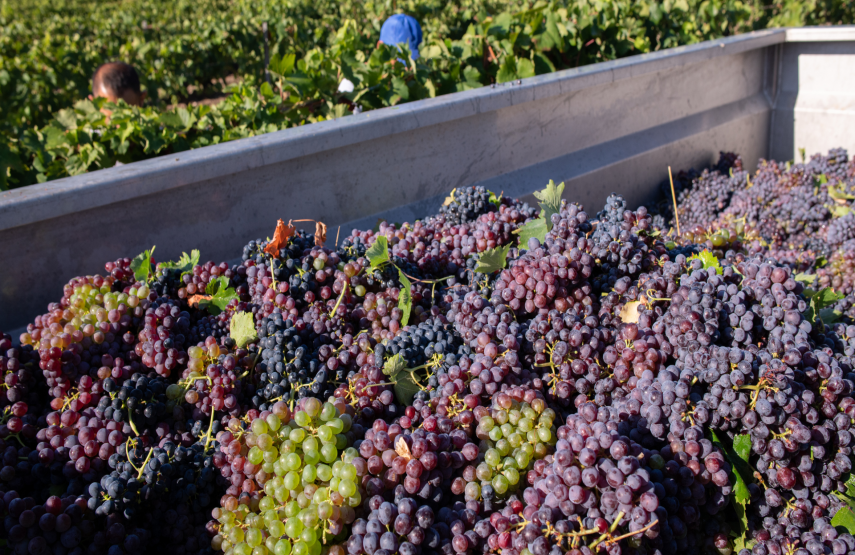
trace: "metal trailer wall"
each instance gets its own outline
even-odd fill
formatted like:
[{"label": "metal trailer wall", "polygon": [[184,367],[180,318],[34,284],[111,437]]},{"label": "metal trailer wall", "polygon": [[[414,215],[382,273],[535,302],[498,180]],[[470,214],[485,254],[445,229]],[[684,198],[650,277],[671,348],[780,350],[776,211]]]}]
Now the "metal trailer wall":
[{"label": "metal trailer wall", "polygon": [[247,240],[271,235],[277,218],[313,218],[330,224],[329,240],[354,228],[372,228],[379,217],[407,222],[433,212],[452,188],[478,184],[522,198],[551,180],[568,182],[563,196],[597,210],[611,191],[622,193],[632,206],[652,200],[670,165],[676,169],[710,164],[722,149],[741,153],[750,167],[759,158],[797,159],[799,147],[811,153],[842,145],[855,153],[855,86],[855,27],[768,30],[574,69],[300,127],[0,193],[0,330],[19,330],[61,295],[63,285],[73,276],[103,272],[103,262],[137,254],[155,244],[157,260],[175,259],[183,251],[199,247],[203,260],[235,260]]}]

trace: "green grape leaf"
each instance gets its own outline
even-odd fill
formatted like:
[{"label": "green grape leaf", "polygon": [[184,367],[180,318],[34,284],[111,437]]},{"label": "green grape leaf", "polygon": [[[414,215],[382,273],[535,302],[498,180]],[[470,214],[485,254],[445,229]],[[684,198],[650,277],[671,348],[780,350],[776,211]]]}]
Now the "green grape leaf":
[{"label": "green grape leaf", "polygon": [[820,310],[834,304],[835,302],[844,298],[843,294],[835,292],[832,288],[826,287],[821,290],[815,295],[811,297],[817,301],[817,309]]},{"label": "green grape leaf", "polygon": [[155,245],[150,249],[145,251],[133,259],[130,266],[134,274],[136,280],[146,284],[151,276],[153,267],[152,262],[152,256],[155,249]]},{"label": "green grape leaf", "polygon": [[741,550],[746,549],[751,550],[756,543],[756,539],[747,539],[745,534],[743,534],[734,536],[734,553],[739,553]]},{"label": "green grape leaf", "polygon": [[242,348],[249,343],[257,339],[256,329],[252,312],[239,312],[234,314],[230,322],[230,337],[235,340],[238,348]]},{"label": "green grape leaf", "polygon": [[67,491],[67,486],[60,484],[55,484],[49,487],[49,491],[51,495],[56,496],[62,496]]},{"label": "green grape leaf", "polygon": [[816,279],[816,274],[809,274],[804,272],[795,275],[794,278],[796,281],[805,284],[809,284],[813,283]]},{"label": "green grape leaf", "polygon": [[200,251],[194,248],[189,256],[185,251],[177,262],[170,261],[161,263],[160,266],[165,269],[176,269],[181,271],[182,275],[192,270],[193,267],[199,264],[200,258]]},{"label": "green grape leaf", "polygon": [[501,204],[501,198],[502,198],[501,194],[497,196],[496,194],[491,191],[487,191],[489,192],[489,202],[493,204],[498,208]]},{"label": "green grape leaf", "polygon": [[828,324],[832,324],[840,321],[842,316],[842,312],[831,308],[826,308],[819,311],[819,316],[823,323]]},{"label": "green grape leaf", "polygon": [[412,309],[412,284],[399,268],[399,279],[402,285],[399,294],[398,303],[398,307],[403,313],[401,319],[401,325],[402,327],[407,325]]},{"label": "green grape leaf", "polygon": [[837,528],[843,528],[847,532],[851,534],[855,534],[855,515],[849,507],[841,507],[831,520],[831,524]]},{"label": "green grape leaf", "polygon": [[385,361],[382,371],[384,375],[393,376],[404,370],[406,367],[406,361],[402,355],[399,353]]},{"label": "green grape leaf", "polygon": [[511,245],[508,245],[485,250],[480,256],[478,260],[477,265],[474,271],[478,273],[491,274],[505,268],[507,263],[507,258]]},{"label": "green grape leaf", "polygon": [[689,261],[697,259],[701,260],[704,269],[713,269],[717,274],[722,275],[722,269],[718,259],[712,252],[705,248],[702,252],[692,256],[688,259]]},{"label": "green grape leaf", "polygon": [[815,177],[814,178],[814,182],[816,186],[819,186],[828,183],[828,179],[827,175],[823,174],[820,175]]},{"label": "green grape leaf", "polygon": [[564,181],[557,185],[551,179],[544,190],[534,192],[534,196],[541,201],[539,204],[542,210],[541,217],[545,220],[548,230],[551,230],[552,226],[551,216],[560,212],[562,200],[561,199],[565,186]]},{"label": "green grape leaf", "polygon": [[[833,492],[833,496],[834,495],[841,501],[847,504],[851,508],[855,509],[855,499],[850,495],[845,494],[837,492]],[[850,493],[851,495],[851,488]]]},{"label": "green grape leaf", "polygon": [[542,217],[530,221],[512,232],[520,236],[520,247],[528,250],[528,242],[530,238],[536,238],[542,243],[544,242],[548,231],[546,222]]},{"label": "green grape leaf", "polygon": [[851,496],[851,497],[855,498],[855,475],[850,474],[848,478],[845,482],[845,484],[847,487],[847,495]]},{"label": "green grape leaf", "polygon": [[238,298],[234,288],[229,287],[229,277],[221,276],[215,280],[211,280],[206,287],[206,294],[211,295],[211,299],[205,299],[200,301],[199,306],[202,309],[207,309],[213,316],[223,312],[231,301]]},{"label": "green grape leaf", "polygon": [[[733,474],[735,482],[734,487],[734,500],[739,504],[743,506],[743,512],[742,517],[744,520],[744,506],[750,499],[750,494],[747,487],[747,481],[752,475],[750,467],[745,459],[735,453],[731,447],[723,444],[716,435],[714,431],[711,431],[712,439],[714,444],[724,451],[727,459],[731,464],[734,470]],[[741,442],[745,440],[740,440],[741,435],[736,438]]]},{"label": "green grape leaf", "polygon": [[827,265],[828,261],[826,257],[822,256],[818,256],[816,259],[815,266],[817,268],[821,268]]},{"label": "green grape leaf", "polygon": [[848,215],[851,211],[851,207],[847,206],[835,204],[834,205],[828,206],[828,208],[834,218],[842,217]]},{"label": "green grape leaf", "polygon": [[850,194],[845,192],[844,187],[839,186],[834,186],[828,187],[828,195],[836,201],[840,201],[855,200],[855,195]]},{"label": "green grape leaf", "polygon": [[506,55],[496,75],[496,82],[499,83],[509,82],[517,79],[517,70],[515,57],[512,55]]},{"label": "green grape leaf", "polygon": [[750,434],[742,434],[734,437],[733,446],[734,450],[739,457],[746,463],[748,463],[752,445]]},{"label": "green grape leaf", "polygon": [[368,259],[372,269],[379,268],[384,264],[390,262],[390,258],[388,252],[388,245],[387,238],[382,235],[378,235],[370,248],[366,251],[365,255]]},{"label": "green grape leaf", "polygon": [[394,389],[397,400],[403,405],[407,406],[411,405],[415,395],[422,389],[416,382],[413,375],[413,371],[409,370],[403,370],[391,377],[394,384]]},{"label": "green grape leaf", "polygon": [[[743,535],[748,529],[748,523],[746,513],[746,506],[750,499],[750,493],[747,486],[746,480],[746,476],[751,476],[750,468],[747,461],[747,453],[744,448],[744,441],[743,436],[737,436],[734,447],[738,444],[738,448],[745,456],[744,460],[741,454],[735,453],[733,449],[729,446],[724,445],[717,436],[714,431],[710,430],[714,444],[724,451],[726,457],[733,469],[734,491],[734,496],[732,499],[732,504],[738,519],[738,523],[740,527],[740,531]],[[748,452],[750,452],[750,436],[748,437],[749,448]]]}]

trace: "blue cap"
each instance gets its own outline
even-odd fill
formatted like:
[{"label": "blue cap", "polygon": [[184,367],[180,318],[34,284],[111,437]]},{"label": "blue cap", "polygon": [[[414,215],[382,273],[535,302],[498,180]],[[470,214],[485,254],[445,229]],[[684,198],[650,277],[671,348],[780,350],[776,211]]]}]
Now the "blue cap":
[{"label": "blue cap", "polygon": [[380,34],[380,41],[389,45],[397,45],[403,43],[407,44],[411,52],[413,60],[419,58],[419,52],[418,47],[422,40],[422,32],[419,24],[413,17],[403,14],[397,14],[390,17],[383,23]]}]

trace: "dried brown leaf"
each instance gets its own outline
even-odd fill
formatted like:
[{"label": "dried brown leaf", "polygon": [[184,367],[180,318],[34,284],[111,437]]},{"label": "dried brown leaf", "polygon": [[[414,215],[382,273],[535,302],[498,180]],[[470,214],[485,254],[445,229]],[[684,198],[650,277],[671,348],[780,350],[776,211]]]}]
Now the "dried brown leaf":
[{"label": "dried brown leaf", "polygon": [[451,204],[455,199],[454,198],[454,193],[456,192],[456,188],[453,188],[449,196],[444,200],[443,205],[443,206],[447,206]]},{"label": "dried brown leaf", "polygon": [[396,441],[395,446],[395,452],[406,460],[409,461],[412,457],[409,447],[403,437],[404,436],[399,436]]},{"label": "dried brown leaf", "polygon": [[627,303],[626,303],[620,312],[620,317],[622,322],[627,323],[637,323],[639,318],[639,309],[641,306],[641,301],[632,301]]},{"label": "dried brown leaf", "polygon": [[326,241],[327,227],[323,222],[317,221],[315,231],[315,245],[319,247],[323,247]]},{"label": "dried brown leaf", "polygon": [[291,221],[286,225],[283,220],[279,219],[275,230],[273,239],[268,244],[263,251],[277,258],[279,255],[279,251],[286,245],[288,241],[296,232],[296,228],[292,225]]},{"label": "dried brown leaf", "polygon": [[195,294],[188,298],[188,304],[192,307],[198,307],[199,303],[204,300],[211,300],[213,296],[202,294]]}]

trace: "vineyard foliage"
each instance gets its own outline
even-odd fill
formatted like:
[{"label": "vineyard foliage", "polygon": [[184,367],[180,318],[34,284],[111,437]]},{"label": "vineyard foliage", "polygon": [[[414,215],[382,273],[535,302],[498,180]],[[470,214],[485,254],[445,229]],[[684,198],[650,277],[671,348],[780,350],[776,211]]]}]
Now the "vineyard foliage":
[{"label": "vineyard foliage", "polygon": [[[855,6],[842,0],[764,2],[728,0],[577,0],[573,1],[521,0],[343,0],[195,0],[163,1],[3,0],[0,8],[0,189],[22,186],[179,151],[348,115],[356,109],[368,110],[696,42],[772,26],[850,23],[855,20]],[[88,99],[91,75],[101,62],[120,60],[136,65],[150,100],[145,107],[109,106]],[[377,44],[381,22],[396,11],[411,14],[421,22],[425,36],[417,61],[391,47]],[[263,21],[268,23],[269,73],[265,72]],[[354,84],[353,92],[338,93],[338,85],[345,76]],[[214,105],[194,101],[226,96]]]}]

